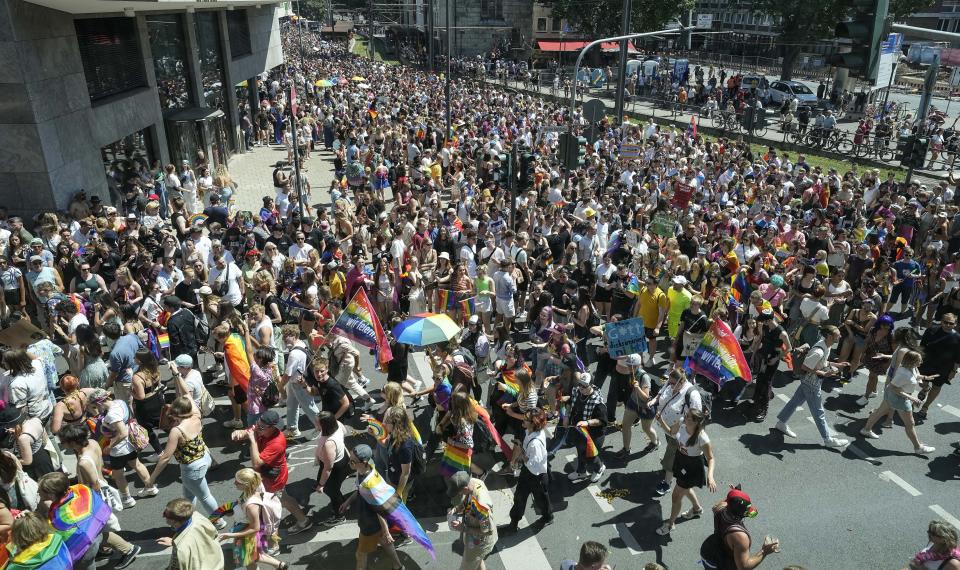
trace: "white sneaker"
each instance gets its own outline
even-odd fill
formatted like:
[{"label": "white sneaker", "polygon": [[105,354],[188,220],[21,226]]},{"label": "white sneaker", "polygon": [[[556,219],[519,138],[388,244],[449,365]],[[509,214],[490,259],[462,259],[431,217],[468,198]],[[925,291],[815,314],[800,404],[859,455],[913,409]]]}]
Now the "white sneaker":
[{"label": "white sneaker", "polygon": [[861,436],[862,436],[869,439],[879,439],[880,437],[878,434],[872,431],[868,431],[864,429],[859,432]]},{"label": "white sneaker", "polygon": [[155,485],[148,488],[144,488],[139,491],[138,496],[141,497],[153,497],[159,494],[159,488]]},{"label": "white sneaker", "polygon": [[927,445],[921,444],[920,446],[915,448],[915,453],[920,454],[927,454],[931,453],[935,451],[935,447]]},{"label": "white sneaker", "polygon": [[849,444],[849,440],[844,438],[831,437],[824,440],[824,446],[832,448],[838,448],[843,447]]},{"label": "white sneaker", "polygon": [[785,435],[792,438],[797,438],[797,434],[786,424],[783,422],[778,421],[775,426],[776,429],[780,431]]},{"label": "white sneaker", "polygon": [[590,481],[595,483],[599,481],[605,471],[606,468],[604,464],[601,464],[600,470],[590,476]]},{"label": "white sneaker", "polygon": [[134,507],[137,503],[133,497],[129,495],[121,496],[121,501],[124,508],[130,508]]},{"label": "white sneaker", "polygon": [[223,426],[232,429],[242,429],[244,426],[242,421],[234,419],[224,421]]}]

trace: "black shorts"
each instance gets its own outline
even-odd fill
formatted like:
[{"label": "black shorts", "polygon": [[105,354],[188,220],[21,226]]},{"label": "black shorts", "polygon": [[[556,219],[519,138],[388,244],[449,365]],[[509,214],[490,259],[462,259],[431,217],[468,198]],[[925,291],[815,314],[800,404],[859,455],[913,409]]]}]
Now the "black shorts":
[{"label": "black shorts", "polygon": [[15,306],[19,305],[20,301],[20,289],[15,289],[13,290],[4,290],[4,298],[6,305],[11,306]]},{"label": "black shorts", "polygon": [[138,459],[138,452],[135,451],[124,456],[109,456],[109,465],[111,469],[118,470],[122,470],[130,463]]}]

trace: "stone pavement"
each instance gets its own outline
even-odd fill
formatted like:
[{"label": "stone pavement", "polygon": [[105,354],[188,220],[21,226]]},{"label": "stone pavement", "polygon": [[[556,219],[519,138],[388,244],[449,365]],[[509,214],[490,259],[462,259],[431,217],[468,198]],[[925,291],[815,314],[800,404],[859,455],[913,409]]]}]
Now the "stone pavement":
[{"label": "stone pavement", "polygon": [[[228,164],[230,174],[239,187],[235,195],[235,205],[239,211],[248,210],[255,213],[262,207],[262,197],[267,196],[274,197],[276,194],[272,179],[272,173],[278,161],[283,161],[285,165],[284,170],[292,177],[293,167],[286,164],[287,155],[285,147],[272,145],[267,147],[256,147],[249,152],[238,154],[232,157]],[[328,195],[327,190],[334,177],[332,153],[314,151],[306,162],[306,178],[313,188],[311,205],[315,205],[319,199],[325,200]]]}]

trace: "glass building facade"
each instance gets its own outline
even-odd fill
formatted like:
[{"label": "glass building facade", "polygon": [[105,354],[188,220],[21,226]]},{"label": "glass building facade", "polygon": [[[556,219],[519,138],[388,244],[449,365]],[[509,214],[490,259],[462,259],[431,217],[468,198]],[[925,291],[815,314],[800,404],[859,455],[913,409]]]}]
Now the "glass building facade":
[{"label": "glass building facade", "polygon": [[191,94],[191,77],[182,17],[178,14],[150,16],[146,17],[159,98],[163,109],[187,108],[194,104]]}]

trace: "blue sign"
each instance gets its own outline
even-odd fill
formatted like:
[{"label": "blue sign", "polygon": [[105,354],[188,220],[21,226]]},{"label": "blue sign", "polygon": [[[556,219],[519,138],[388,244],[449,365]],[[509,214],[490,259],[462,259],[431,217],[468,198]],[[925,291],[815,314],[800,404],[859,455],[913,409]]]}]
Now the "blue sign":
[{"label": "blue sign", "polygon": [[881,42],[881,53],[886,54],[900,52],[902,48],[903,36],[901,33],[890,33],[887,39]]},{"label": "blue sign", "polygon": [[607,342],[607,346],[610,357],[615,358],[635,353],[644,354],[648,349],[643,318],[639,317],[605,324],[603,330]]}]

